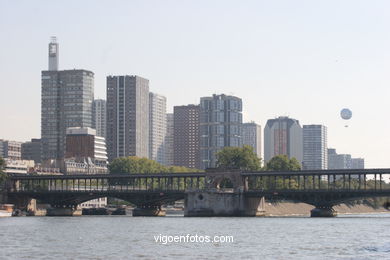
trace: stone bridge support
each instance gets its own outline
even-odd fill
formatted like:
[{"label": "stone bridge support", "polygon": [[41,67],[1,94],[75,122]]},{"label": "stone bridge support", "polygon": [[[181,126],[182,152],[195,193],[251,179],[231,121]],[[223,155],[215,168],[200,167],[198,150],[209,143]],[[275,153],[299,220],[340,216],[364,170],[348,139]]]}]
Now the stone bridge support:
[{"label": "stone bridge support", "polygon": [[312,217],[333,217],[337,216],[337,211],[334,210],[332,205],[318,205],[320,206],[315,206],[315,208],[311,210],[310,215]]}]

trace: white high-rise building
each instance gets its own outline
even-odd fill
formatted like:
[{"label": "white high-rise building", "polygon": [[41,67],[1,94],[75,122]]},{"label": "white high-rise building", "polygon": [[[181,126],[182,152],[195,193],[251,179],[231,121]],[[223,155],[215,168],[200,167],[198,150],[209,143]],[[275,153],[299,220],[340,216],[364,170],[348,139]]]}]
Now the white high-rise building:
[{"label": "white high-rise building", "polygon": [[249,123],[244,123],[242,126],[242,139],[243,145],[247,145],[253,147],[254,152],[256,153],[258,158],[262,158],[261,147],[261,126],[255,123],[256,122],[251,122]]},{"label": "white high-rise building", "polygon": [[102,99],[95,99],[93,103],[93,128],[96,129],[96,135],[99,136],[106,138],[106,101]]},{"label": "white high-rise building", "polygon": [[327,127],[323,125],[303,125],[303,163],[302,168],[305,170],[320,170],[327,169],[328,164],[327,141]]},{"label": "white high-rise building", "polygon": [[165,164],[164,155],[165,154],[164,149],[164,143],[166,135],[167,128],[166,127],[166,97],[155,93],[150,92],[149,95],[149,158],[156,161],[161,164]]}]

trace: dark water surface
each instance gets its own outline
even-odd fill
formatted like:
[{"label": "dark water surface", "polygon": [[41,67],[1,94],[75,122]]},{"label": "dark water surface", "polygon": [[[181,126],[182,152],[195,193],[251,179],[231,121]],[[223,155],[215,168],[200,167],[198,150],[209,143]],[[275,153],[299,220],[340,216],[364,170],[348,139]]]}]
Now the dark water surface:
[{"label": "dark water surface", "polygon": [[[17,217],[0,219],[0,259],[148,259],[390,259],[390,214],[376,214],[374,215],[347,215],[334,218],[282,217],[264,218],[200,218],[166,217],[93,216],[73,217]],[[234,243],[170,243],[164,244],[155,242],[155,236],[159,236],[175,235],[210,236],[218,235],[233,236]]]}]

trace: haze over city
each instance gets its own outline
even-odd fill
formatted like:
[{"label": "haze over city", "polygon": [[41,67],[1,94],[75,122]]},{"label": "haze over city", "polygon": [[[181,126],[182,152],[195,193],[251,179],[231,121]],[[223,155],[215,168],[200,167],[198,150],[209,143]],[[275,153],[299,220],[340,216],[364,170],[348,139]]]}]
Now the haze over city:
[{"label": "haze over city", "polygon": [[[41,71],[47,69],[47,46],[50,36],[57,36],[60,44],[60,69],[85,69],[95,72],[95,98],[106,98],[106,76],[111,75],[137,75],[150,79],[150,90],[166,96],[168,112],[172,112],[173,105],[198,104],[200,97],[215,94],[233,94],[243,100],[244,122],[254,121],[264,127],[267,120],[283,115],[298,119],[301,124],[322,124],[328,126],[328,147],[336,148],[338,153],[349,153],[356,157],[365,157],[366,168],[389,167],[388,158],[390,151],[390,123],[387,119],[389,94],[390,42],[389,30],[390,18],[387,13],[390,3],[383,1],[375,1],[368,6],[361,1],[327,1],[322,4],[305,1],[248,1],[238,7],[234,1],[193,2],[169,1],[98,1],[65,1],[61,3],[20,1],[3,3],[0,12],[0,28],[3,33],[0,68],[2,75],[0,82],[1,89],[0,104],[3,118],[0,133],[1,138],[22,141],[40,137],[41,81]],[[345,107],[351,108],[353,115],[347,126],[338,113]]]}]

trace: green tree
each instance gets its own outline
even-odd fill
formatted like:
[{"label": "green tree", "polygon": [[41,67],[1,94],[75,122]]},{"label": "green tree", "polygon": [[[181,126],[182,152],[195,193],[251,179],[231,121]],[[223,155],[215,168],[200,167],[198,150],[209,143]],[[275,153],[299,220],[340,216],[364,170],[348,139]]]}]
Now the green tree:
[{"label": "green tree", "polygon": [[301,166],[299,162],[298,162],[296,158],[292,158],[290,159],[285,155],[278,155],[274,157],[269,161],[268,161],[265,168],[270,171],[294,171],[301,170]]},{"label": "green tree", "polygon": [[4,171],[6,165],[5,161],[1,156],[0,159],[0,187],[1,185],[0,190],[1,188],[3,183],[6,179],[7,176],[5,172]]},{"label": "green tree", "polygon": [[217,158],[217,168],[240,169],[246,171],[257,171],[261,170],[261,159],[259,159],[251,146],[245,145],[242,147],[226,147],[224,148],[216,154]]},{"label": "green tree", "polygon": [[133,156],[128,157],[123,157],[114,159],[109,165],[109,169],[111,174],[133,174],[156,173],[180,172],[184,173],[189,172],[196,172],[200,170],[177,166],[172,166],[168,167],[164,166],[153,160],[145,158],[141,158]]}]

